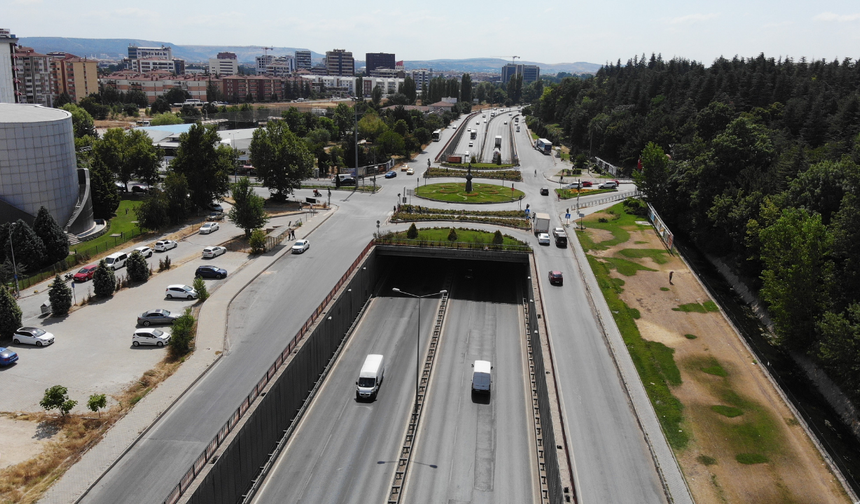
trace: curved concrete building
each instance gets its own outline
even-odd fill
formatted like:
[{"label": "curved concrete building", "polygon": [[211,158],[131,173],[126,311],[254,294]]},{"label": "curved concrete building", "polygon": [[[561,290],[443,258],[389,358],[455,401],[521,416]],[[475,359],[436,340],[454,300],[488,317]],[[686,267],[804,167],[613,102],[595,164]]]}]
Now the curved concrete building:
[{"label": "curved concrete building", "polygon": [[[37,105],[0,103],[0,220],[7,221],[22,218],[31,225],[40,207],[44,206],[51,214],[59,225],[64,228],[73,227],[72,232],[79,232],[92,223],[92,213],[88,217],[80,215],[86,198],[78,205],[79,196],[88,194],[77,170],[71,113],[63,110],[48,108]],[[76,218],[74,227],[70,221],[73,214]],[[89,224],[78,221],[78,217],[83,217],[83,221],[89,220]]]}]

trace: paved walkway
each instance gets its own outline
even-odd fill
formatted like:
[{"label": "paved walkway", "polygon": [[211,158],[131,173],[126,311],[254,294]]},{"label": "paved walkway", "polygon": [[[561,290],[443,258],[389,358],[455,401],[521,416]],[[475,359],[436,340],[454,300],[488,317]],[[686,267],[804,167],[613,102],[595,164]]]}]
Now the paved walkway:
[{"label": "paved walkway", "polygon": [[[233,299],[260,274],[281,257],[291,251],[288,245],[279,250],[251,260],[213,293],[209,299],[201,305],[199,316],[196,349],[177,371],[143,399],[124,417],[112,427],[101,441],[90,450],[55,483],[39,502],[47,504],[73,503],[78,501],[136,442],[186,391],[191,388],[222,355],[227,323],[226,319],[229,306]],[[329,210],[319,211],[294,232],[297,239],[305,238],[337,210],[337,206]],[[276,224],[282,219],[285,226],[295,215],[272,219],[271,223]]]}]

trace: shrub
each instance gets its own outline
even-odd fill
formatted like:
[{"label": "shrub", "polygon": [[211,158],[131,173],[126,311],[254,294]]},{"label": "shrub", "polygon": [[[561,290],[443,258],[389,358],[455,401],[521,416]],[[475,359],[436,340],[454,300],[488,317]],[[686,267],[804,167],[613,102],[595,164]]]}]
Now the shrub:
[{"label": "shrub", "polygon": [[98,267],[93,275],[93,287],[95,295],[99,297],[110,297],[116,290],[116,280],[114,271],[106,266],[104,260],[101,260]]},{"label": "shrub", "polygon": [[455,229],[451,228],[447,238],[448,240],[453,242],[457,240],[458,236]]},{"label": "shrub", "polygon": [[208,298],[210,294],[208,292],[205,281],[200,277],[196,277],[193,282],[192,287],[198,292],[199,300],[204,301]]},{"label": "shrub", "polygon": [[176,320],[172,326],[173,330],[170,341],[168,346],[171,357],[178,358],[188,353],[191,349],[195,320],[191,313],[191,309],[187,308],[184,314]]},{"label": "shrub", "polygon": [[106,407],[106,398],[105,394],[94,394],[89,397],[87,404],[88,408],[92,411],[98,413],[100,418],[100,410]]},{"label": "shrub", "polygon": [[409,239],[414,239],[418,237],[418,231],[416,225],[412,223],[407,232],[406,237]]},{"label": "shrub", "polygon": [[252,254],[260,254],[266,252],[266,235],[264,231],[260,229],[255,229],[251,234],[249,241],[249,246],[250,244]]},{"label": "shrub", "polygon": [[504,238],[500,230],[497,230],[494,234],[493,239],[492,241],[493,245],[500,246],[504,243]]},{"label": "shrub", "polygon": [[63,281],[59,275],[56,275],[54,280],[49,287],[49,299],[51,306],[52,315],[60,316],[67,315],[72,304],[72,295],[71,288]]},{"label": "shrub", "polygon": [[127,265],[127,270],[129,279],[134,282],[144,282],[148,280],[150,273],[149,267],[143,255],[138,251],[134,251],[130,256]]},{"label": "shrub", "polygon": [[76,401],[69,399],[67,392],[67,388],[60,385],[56,385],[46,390],[43,398],[40,402],[40,406],[47,411],[54,409],[58,409],[63,417],[78,403]]},{"label": "shrub", "polygon": [[159,272],[165,271],[170,269],[171,265],[171,260],[170,262],[169,256],[165,256],[164,259],[160,259],[159,262]]}]

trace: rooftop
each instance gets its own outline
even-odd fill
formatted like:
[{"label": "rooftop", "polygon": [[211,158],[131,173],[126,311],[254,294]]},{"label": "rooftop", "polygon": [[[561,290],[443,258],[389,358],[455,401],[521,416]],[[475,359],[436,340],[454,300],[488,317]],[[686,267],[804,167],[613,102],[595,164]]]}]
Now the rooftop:
[{"label": "rooftop", "polygon": [[71,113],[64,110],[44,107],[40,105],[26,104],[0,103],[0,124],[7,123],[34,123],[63,120],[67,118],[71,118]]}]

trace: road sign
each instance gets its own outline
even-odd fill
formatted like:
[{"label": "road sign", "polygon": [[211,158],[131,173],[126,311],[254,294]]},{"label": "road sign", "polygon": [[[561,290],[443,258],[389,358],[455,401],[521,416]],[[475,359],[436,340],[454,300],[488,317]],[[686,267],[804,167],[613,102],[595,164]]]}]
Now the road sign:
[{"label": "road sign", "polygon": [[569,220],[571,218],[571,214],[569,213],[568,212],[565,216],[565,218]]}]

